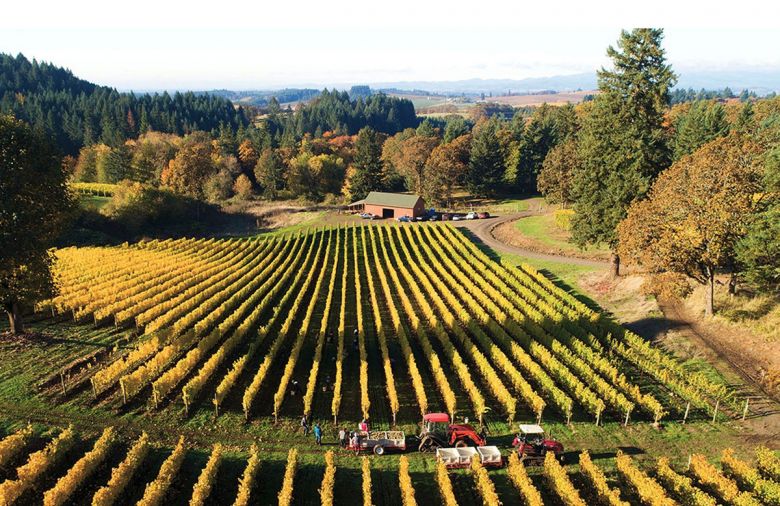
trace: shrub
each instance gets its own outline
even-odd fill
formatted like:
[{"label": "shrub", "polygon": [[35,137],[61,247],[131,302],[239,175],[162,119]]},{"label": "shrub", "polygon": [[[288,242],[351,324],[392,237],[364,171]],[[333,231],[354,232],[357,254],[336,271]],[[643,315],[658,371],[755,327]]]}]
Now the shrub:
[{"label": "shrub", "polygon": [[575,211],[571,209],[562,209],[554,211],[554,218],[555,224],[559,229],[567,231],[571,230],[571,221],[575,213]]}]

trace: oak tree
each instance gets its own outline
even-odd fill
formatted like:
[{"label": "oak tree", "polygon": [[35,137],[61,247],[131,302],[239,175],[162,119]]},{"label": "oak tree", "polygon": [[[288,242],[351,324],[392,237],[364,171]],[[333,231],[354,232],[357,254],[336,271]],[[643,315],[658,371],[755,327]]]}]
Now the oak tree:
[{"label": "oak tree", "polygon": [[712,316],[715,276],[718,270],[733,264],[736,244],[744,234],[745,229],[759,201],[758,195],[761,190],[761,149],[754,141],[736,134],[707,143],[691,155],[682,158],[661,174],[654,183],[647,199],[633,204],[618,228],[618,252],[654,274],[673,273],[682,274],[707,286],[704,313]]},{"label": "oak tree", "polygon": [[581,163],[576,140],[572,138],[551,149],[545,158],[537,180],[537,189],[550,204],[560,204],[567,208],[572,201],[572,184],[575,172],[579,169]]},{"label": "oak tree", "polygon": [[66,174],[51,141],[38,132],[34,132],[28,125],[10,116],[0,116],[0,303],[9,316],[10,332],[16,334],[24,331],[22,316],[24,309],[30,309],[39,301],[54,295],[55,287],[50,269],[53,259],[49,249],[60,232],[72,203],[66,184]]},{"label": "oak tree", "polygon": [[212,158],[212,146],[209,137],[201,132],[192,134],[186,137],[181,148],[163,171],[161,175],[161,184],[177,193],[197,198],[202,198],[204,184],[209,177],[218,171]]},{"label": "oak tree", "polygon": [[436,205],[449,204],[451,200],[454,188],[460,181],[468,168],[471,134],[465,134],[445,144],[441,144],[433,150],[428,160],[427,175],[422,195],[425,201]]}]

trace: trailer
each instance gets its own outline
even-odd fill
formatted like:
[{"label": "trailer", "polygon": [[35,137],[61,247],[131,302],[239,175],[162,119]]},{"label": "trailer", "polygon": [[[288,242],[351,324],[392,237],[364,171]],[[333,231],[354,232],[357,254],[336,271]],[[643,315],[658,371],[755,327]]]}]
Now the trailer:
[{"label": "trailer", "polygon": [[503,459],[500,450],[495,446],[486,446],[482,447],[467,447],[445,448],[438,448],[436,451],[437,460],[442,462],[449,469],[470,467],[473,459],[478,457],[483,466],[494,467],[501,467],[503,464]]},{"label": "trailer", "polygon": [[503,464],[503,459],[500,450],[495,446],[484,446],[480,447],[477,447],[477,453],[479,454],[480,460],[483,466],[494,467],[501,467]]},{"label": "trailer", "polygon": [[348,448],[358,454],[361,452],[371,452],[380,456],[389,450],[406,451],[406,440],[405,433],[401,431],[370,431],[366,433],[358,433],[359,443],[357,446],[350,440]]}]

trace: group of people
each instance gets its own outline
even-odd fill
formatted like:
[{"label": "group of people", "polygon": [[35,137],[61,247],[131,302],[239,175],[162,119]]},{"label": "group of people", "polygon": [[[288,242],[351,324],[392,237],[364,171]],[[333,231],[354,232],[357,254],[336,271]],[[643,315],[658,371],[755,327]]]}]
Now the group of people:
[{"label": "group of people", "polygon": [[[315,423],[312,431],[315,438],[315,442],[318,446],[322,446],[322,429],[318,423]],[[306,437],[309,433],[309,423],[307,417],[304,415],[301,420],[300,424],[303,430],[303,433]]]},{"label": "group of people", "polygon": [[[357,431],[349,431],[345,428],[340,428],[338,434],[339,444],[341,448],[360,448],[362,437],[368,436],[369,426],[367,419],[363,419],[359,425]],[[312,432],[315,438],[315,442],[318,446],[322,446],[322,427],[317,423],[315,423]],[[300,421],[300,425],[303,431],[304,436],[308,436],[310,429],[309,422],[305,414]]]},{"label": "group of people", "polygon": [[[293,397],[301,395],[303,390],[300,384],[296,379],[292,379],[288,390],[291,397]],[[329,373],[321,383],[321,388],[323,393],[334,390],[334,386],[332,382]]]}]

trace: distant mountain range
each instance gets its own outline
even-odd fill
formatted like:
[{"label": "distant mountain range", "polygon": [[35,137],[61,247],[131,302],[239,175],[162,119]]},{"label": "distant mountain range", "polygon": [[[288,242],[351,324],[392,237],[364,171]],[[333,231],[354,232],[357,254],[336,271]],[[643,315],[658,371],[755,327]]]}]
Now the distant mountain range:
[{"label": "distant mountain range", "polygon": [[[597,88],[596,72],[521,79],[473,79],[450,81],[403,81],[370,83],[371,90],[397,94],[426,95],[424,94],[478,96],[482,94],[495,96],[539,93],[546,92],[568,92],[582,90],[593,90]],[[751,69],[735,70],[701,70],[679,71],[679,81],[676,87],[686,89],[722,90],[727,87],[737,93],[745,89],[761,96],[771,92],[780,92],[780,68],[758,70]],[[291,103],[309,100],[318,95],[320,90],[312,87],[306,88],[288,88],[277,90],[210,90],[208,93],[228,98],[235,103],[258,105],[266,105],[273,96],[281,103]],[[354,85],[342,83],[323,87],[348,90]]]},{"label": "distant mountain range", "polygon": [[[472,79],[456,81],[411,81],[372,83],[371,88],[405,90],[426,90],[432,93],[449,94],[474,94],[489,93],[502,95],[510,91],[514,93],[536,93],[542,91],[558,91],[593,90],[598,86],[595,72],[568,75],[520,79]],[[747,89],[761,95],[774,91],[780,93],[780,68],[764,70],[686,71],[679,71],[678,88],[710,89],[722,89],[728,87],[737,92]]]}]

